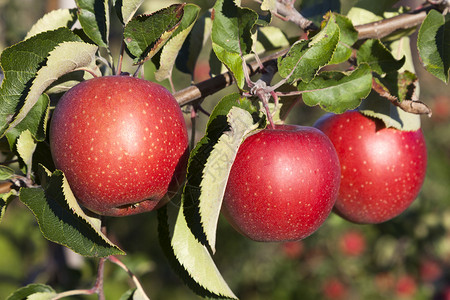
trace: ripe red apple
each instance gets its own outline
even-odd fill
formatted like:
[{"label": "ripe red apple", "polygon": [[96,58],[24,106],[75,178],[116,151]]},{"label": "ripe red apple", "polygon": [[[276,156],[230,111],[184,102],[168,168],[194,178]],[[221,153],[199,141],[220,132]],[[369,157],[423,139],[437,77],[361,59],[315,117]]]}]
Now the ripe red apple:
[{"label": "ripe red apple", "polygon": [[348,288],[340,279],[334,278],[329,278],[323,283],[322,287],[322,291],[326,299],[331,299],[335,300],[342,299],[347,299],[348,297],[348,292],[349,294]]},{"label": "ripe red apple", "polygon": [[153,210],[159,203],[167,201],[178,188],[183,179],[187,158],[188,137],[183,115],[175,99],[167,89],[155,83],[128,76],[106,76],[85,81],[75,86],[65,93],[58,103],[53,114],[50,129],[50,142],[52,155],[57,168],[63,171],[75,196],[84,207],[101,215],[124,216]]},{"label": "ripe red apple", "polygon": [[340,171],[338,157],[332,144],[324,134],[315,128],[290,125],[281,125],[271,129],[265,129],[245,139],[239,149],[230,173],[223,201],[224,214],[231,224],[244,235],[256,241],[290,241],[299,240],[308,236],[318,229],[328,216],[335,202],[340,182]]},{"label": "ripe red apple", "polygon": [[409,207],[418,194],[425,178],[427,158],[426,147],[422,131],[402,131],[392,128],[386,128],[380,120],[367,117],[356,111],[349,111],[339,115],[327,114],[318,120],[315,125],[327,135],[333,143],[339,156],[341,167],[341,183],[335,207],[335,211],[344,218],[355,223],[381,223],[397,216]]},{"label": "ripe red apple", "polygon": [[396,294],[399,298],[412,298],[416,292],[417,288],[416,280],[411,276],[409,275],[404,275],[399,278],[398,279],[395,286]]}]

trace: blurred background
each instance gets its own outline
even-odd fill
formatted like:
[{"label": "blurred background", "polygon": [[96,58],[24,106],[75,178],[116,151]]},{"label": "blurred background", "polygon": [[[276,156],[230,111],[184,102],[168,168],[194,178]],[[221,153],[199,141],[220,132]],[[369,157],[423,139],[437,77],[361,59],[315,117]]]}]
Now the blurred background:
[{"label": "blurred background", "polygon": [[[427,73],[417,62],[416,71],[421,83],[421,100],[433,108],[432,118],[421,117],[428,148],[428,167],[426,180],[418,198],[406,212],[393,220],[379,225],[354,225],[333,214],[317,232],[303,241],[280,244],[263,244],[250,241],[233,230],[223,218],[219,221],[217,248],[214,260],[234,293],[244,300],[270,299],[450,299],[450,88]],[[4,299],[15,289],[33,282],[51,284],[58,292],[76,288],[90,288],[94,283],[97,263],[95,259],[83,258],[43,238],[32,213],[18,201],[13,201],[0,224],[0,299]],[[152,299],[199,299],[170,268],[158,243],[156,213],[152,212],[135,216],[107,219],[110,238],[129,254],[123,260],[142,281],[145,290]],[[0,50],[20,41],[35,21],[48,11],[60,7],[74,7],[73,1],[0,0]],[[118,299],[131,285],[127,274],[114,265],[107,263],[105,273],[106,299]],[[324,112],[319,109],[296,104],[287,122],[310,126]],[[197,82],[208,78],[209,66],[205,59],[198,62],[194,78]],[[229,88],[204,100],[203,108],[209,112],[221,97],[234,88]],[[145,1],[142,11],[150,12],[176,1]],[[191,77],[175,72],[175,88],[180,89],[190,84]],[[196,135],[202,137],[207,117],[199,114]],[[154,67],[150,62],[145,65],[145,78],[152,80]],[[211,7],[215,1],[193,1],[205,8]],[[316,1],[323,6],[333,6],[334,1]],[[111,42],[117,51],[120,44],[113,38]],[[286,31],[298,34],[295,28],[291,27]],[[97,299],[93,296],[71,299]],[[412,8],[419,4],[409,1]],[[116,38],[121,38],[118,30]],[[209,53],[206,45],[204,52]]]}]

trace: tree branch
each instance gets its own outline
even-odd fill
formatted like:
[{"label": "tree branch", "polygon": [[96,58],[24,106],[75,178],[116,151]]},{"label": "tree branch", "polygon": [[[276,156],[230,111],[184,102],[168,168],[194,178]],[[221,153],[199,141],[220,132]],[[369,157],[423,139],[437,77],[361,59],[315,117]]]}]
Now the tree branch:
[{"label": "tree branch", "polygon": [[388,19],[384,19],[379,21],[361,25],[354,27],[358,32],[358,39],[380,39],[387,36],[396,31],[401,30],[409,29],[417,26],[421,24],[425,18],[427,14],[433,7],[429,6],[423,8],[402,14]]},{"label": "tree branch", "polygon": [[[294,6],[295,0],[276,0],[276,11],[271,13],[273,13],[280,18],[286,21],[290,21],[300,27],[303,31],[314,30],[320,29],[310,20],[304,17]],[[262,3],[262,0],[255,0],[255,2]]]},{"label": "tree branch", "polygon": [[[402,30],[415,27],[423,22],[427,14],[433,7],[429,6],[390,18],[379,21],[361,25],[355,27],[358,32],[358,40],[372,38],[380,39],[398,30]],[[174,95],[181,107],[185,105],[213,94],[232,84],[233,78],[230,72],[227,72],[214,77],[176,92]],[[261,61],[266,64],[286,54],[289,49],[285,49],[262,58]],[[250,76],[254,75],[260,71],[257,60],[247,64]],[[301,28],[306,25],[304,17],[298,14],[296,18],[303,18]],[[288,3],[283,5],[288,6],[293,5]],[[290,9],[289,13],[294,14]],[[277,4],[277,9],[281,6]],[[278,1],[276,3],[282,3]],[[287,12],[283,10],[281,12]]]},{"label": "tree branch", "polygon": [[[204,81],[194,85],[192,85],[177,92],[174,95],[174,96],[181,107],[192,102],[213,94],[217,92],[226,87],[230,86],[233,82],[233,78],[230,72],[224,73]],[[276,58],[282,56],[287,53],[288,49],[285,49],[278,52],[272,54],[265,57],[260,60],[263,64],[263,66],[273,63]],[[260,70],[258,61],[255,60],[247,65],[250,77],[259,72]]]}]

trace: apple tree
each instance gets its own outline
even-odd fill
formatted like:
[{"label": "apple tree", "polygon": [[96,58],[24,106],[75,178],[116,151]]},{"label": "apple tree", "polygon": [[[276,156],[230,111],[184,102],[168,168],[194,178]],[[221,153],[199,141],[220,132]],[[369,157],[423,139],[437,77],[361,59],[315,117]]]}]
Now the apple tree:
[{"label": "apple tree", "polygon": [[[236,230],[252,240],[262,242],[294,243],[316,232],[334,212],[351,222],[365,224],[389,222],[406,210],[416,198],[424,182],[427,164],[427,152],[420,115],[431,116],[431,108],[421,100],[419,80],[412,57],[418,54],[423,67],[433,76],[447,84],[449,64],[448,1],[429,0],[416,7],[407,7],[392,1],[332,1],[333,5],[325,8],[313,1],[278,0],[250,1],[222,0],[171,4],[154,11],[145,11],[145,1],[122,1],[76,0],[76,7],[51,11],[37,21],[22,40],[3,50],[0,60],[3,79],[0,91],[0,134],[2,150],[0,169],[0,221],[15,210],[17,203],[25,205],[36,220],[42,236],[51,242],[98,261],[98,271],[91,288],[57,291],[51,285],[35,282],[12,292],[8,299],[57,299],[77,295],[95,295],[104,300],[104,267],[108,262],[121,268],[130,276],[130,289],[119,299],[149,299],[146,289],[121,256],[127,254],[108,232],[108,219],[127,216],[131,223],[134,217],[154,211],[157,225],[150,229],[157,233],[168,263],[193,292],[203,297],[238,299],[213,260],[221,250],[216,244],[221,213]],[[292,123],[294,107],[300,103],[328,114],[313,126]],[[205,120],[205,132],[198,135],[197,120]],[[209,72],[198,82],[198,71],[206,65]],[[342,288],[336,281],[331,281],[327,290]],[[411,43],[412,34],[417,34],[417,43]],[[211,113],[204,106],[213,103]],[[295,255],[295,248],[285,248]]]}]

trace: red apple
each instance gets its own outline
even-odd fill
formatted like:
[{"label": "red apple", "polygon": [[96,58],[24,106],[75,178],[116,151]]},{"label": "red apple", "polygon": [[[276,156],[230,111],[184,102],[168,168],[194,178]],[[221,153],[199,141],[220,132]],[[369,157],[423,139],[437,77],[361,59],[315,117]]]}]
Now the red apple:
[{"label": "red apple", "polygon": [[281,248],[286,257],[293,260],[300,258],[300,257],[304,251],[304,246],[302,241],[288,241],[290,242],[285,242],[281,244]]},{"label": "red apple", "polygon": [[75,196],[82,205],[92,211],[102,215],[124,216],[153,210],[161,202],[166,202],[178,188],[183,179],[183,171],[186,165],[188,140],[185,122],[179,106],[169,91],[160,85],[144,80],[128,76],[106,76],[85,81],[71,88],[59,101],[53,114],[50,129],[50,142],[52,154],[56,167],[63,171]]},{"label": "red apple", "polygon": [[416,293],[417,287],[416,281],[412,276],[406,275],[404,275],[399,278],[398,279],[395,286],[396,293],[398,297],[403,298],[410,298]]},{"label": "red apple", "polygon": [[420,270],[419,268],[420,276],[421,280],[425,282],[432,282],[438,279],[442,276],[443,271],[442,269],[442,265],[438,262],[434,260],[430,259],[425,259],[420,262]]},{"label": "red apple", "polygon": [[425,178],[427,158],[426,147],[422,131],[402,131],[392,128],[386,128],[380,120],[367,117],[357,111],[349,111],[339,115],[327,114],[316,122],[315,126],[324,132],[330,139],[334,145],[339,156],[341,167],[341,183],[335,207],[335,211],[344,218],[355,223],[381,223],[397,216],[409,207],[418,194]]},{"label": "red apple", "polygon": [[236,229],[249,238],[258,241],[290,241],[299,240],[308,236],[318,229],[328,216],[335,202],[340,180],[340,171],[338,157],[332,144],[324,134],[315,128],[290,125],[280,125],[273,129],[265,129],[247,138],[240,147],[230,173],[223,202],[225,216]]},{"label": "red apple", "polygon": [[348,297],[348,287],[342,283],[342,281],[336,278],[330,278],[325,281],[322,286],[322,290],[324,295],[326,299],[331,299],[335,300],[342,299],[347,299]]},{"label": "red apple", "polygon": [[362,254],[365,250],[366,246],[366,241],[364,235],[359,231],[355,230],[351,230],[346,232],[341,236],[341,237],[339,241],[339,246],[342,253],[349,256],[358,256]]},{"label": "red apple", "polygon": [[443,95],[439,95],[434,98],[432,103],[433,119],[434,120],[440,122],[444,122],[449,120],[450,114],[450,98],[447,96]]}]

